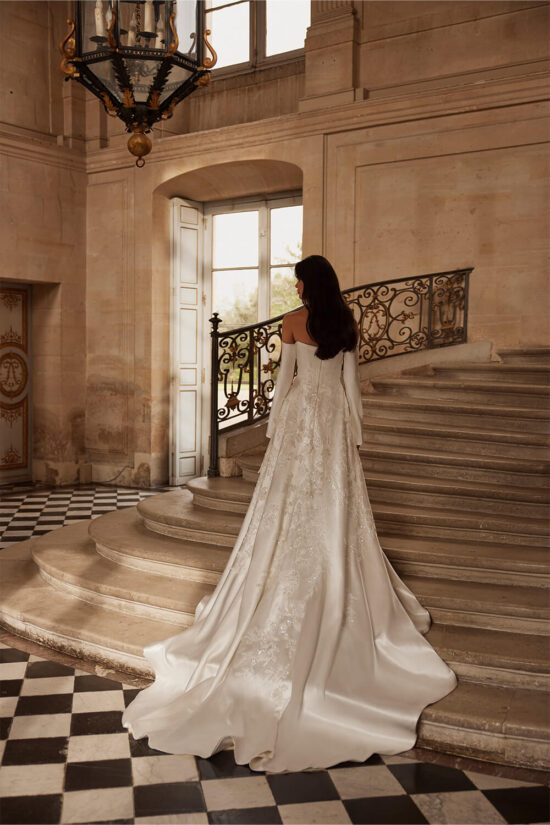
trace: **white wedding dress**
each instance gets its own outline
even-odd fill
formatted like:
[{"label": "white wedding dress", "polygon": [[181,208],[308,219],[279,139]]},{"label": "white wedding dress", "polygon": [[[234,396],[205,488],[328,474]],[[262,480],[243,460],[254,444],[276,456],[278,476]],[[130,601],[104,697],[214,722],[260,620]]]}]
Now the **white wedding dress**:
[{"label": "white wedding dress", "polygon": [[458,684],[455,675],[424,637],[431,617],[397,575],[379,545],[357,445],[361,443],[361,402],[356,352],[342,352],[327,361],[316,358],[314,345],[283,343],[280,369],[268,427],[269,443],[250,504],[231,555],[215,591],[198,604],[193,626],[145,649],[144,654],[155,670],[156,682],[139,693],[123,714],[123,723],[137,739],[148,735],[150,746],[161,751],[205,757],[233,745],[235,762],[274,772],[325,768],[346,760],[365,761],[372,753],[394,755],[415,745],[417,721],[424,707],[446,696]]}]

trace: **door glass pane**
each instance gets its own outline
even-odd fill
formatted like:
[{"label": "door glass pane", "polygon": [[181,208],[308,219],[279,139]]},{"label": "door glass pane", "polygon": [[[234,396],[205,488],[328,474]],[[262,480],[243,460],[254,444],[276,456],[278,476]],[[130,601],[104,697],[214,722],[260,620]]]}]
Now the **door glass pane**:
[{"label": "door glass pane", "polygon": [[207,12],[205,16],[206,28],[211,30],[212,34],[209,39],[218,57],[215,68],[220,68],[231,65],[247,62],[250,58],[250,42],[249,1]]},{"label": "door glass pane", "polygon": [[310,0],[266,0],[266,55],[271,55],[293,50],[304,48],[304,42],[307,28],[310,24]]},{"label": "door glass pane", "polygon": [[213,221],[213,268],[250,267],[258,267],[258,211],[248,211],[246,212],[237,212],[215,215]]},{"label": "door glass pane", "polygon": [[302,224],[303,206],[293,206],[270,209],[271,240],[270,265],[294,263],[302,258]]},{"label": "door glass pane", "polygon": [[258,269],[248,270],[218,270],[213,272],[213,311],[218,312],[222,320],[221,329],[228,329],[243,326],[254,323],[258,320]]},{"label": "door glass pane", "polygon": [[271,292],[270,317],[274,317],[299,307],[302,303],[298,296],[295,286],[296,282],[294,271],[294,267],[273,267],[271,270]]}]

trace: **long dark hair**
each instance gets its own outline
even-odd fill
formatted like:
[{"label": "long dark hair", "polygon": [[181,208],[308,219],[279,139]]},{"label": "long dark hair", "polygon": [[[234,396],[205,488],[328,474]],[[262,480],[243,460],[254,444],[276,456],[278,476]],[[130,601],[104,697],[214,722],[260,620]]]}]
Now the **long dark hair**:
[{"label": "long dark hair", "polygon": [[342,297],[337,275],[329,261],[321,255],[311,255],[296,263],[295,268],[296,277],[303,282],[302,301],[309,311],[306,327],[308,333],[318,346],[315,354],[322,360],[332,358],[343,349],[349,351],[355,348],[358,339],[357,326],[352,311]]}]

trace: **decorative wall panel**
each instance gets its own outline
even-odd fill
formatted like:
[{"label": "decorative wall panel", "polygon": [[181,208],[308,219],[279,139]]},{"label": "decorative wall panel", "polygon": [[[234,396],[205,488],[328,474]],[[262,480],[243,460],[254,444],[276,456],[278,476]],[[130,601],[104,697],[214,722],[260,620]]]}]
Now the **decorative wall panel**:
[{"label": "decorative wall panel", "polygon": [[9,286],[0,284],[0,483],[31,478],[32,472],[30,442],[29,401],[30,385],[30,352],[29,329],[30,288],[23,286]]}]

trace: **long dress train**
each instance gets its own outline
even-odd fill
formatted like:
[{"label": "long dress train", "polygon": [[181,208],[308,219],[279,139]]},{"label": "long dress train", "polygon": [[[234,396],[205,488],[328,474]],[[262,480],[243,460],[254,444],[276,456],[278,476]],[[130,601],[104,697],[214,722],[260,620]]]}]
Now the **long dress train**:
[{"label": "long dress train", "polygon": [[123,714],[123,723],[137,739],[148,735],[150,747],[171,753],[184,753],[207,757],[233,743],[236,763],[274,772],[324,768],[346,760],[363,761],[374,753],[394,755],[415,746],[417,721],[424,707],[442,698],[456,687],[457,678],[424,637],[431,617],[394,571],[378,540],[357,445],[361,443],[361,403],[356,352],[341,352],[329,360],[317,359],[314,346],[299,342],[283,345],[281,364],[268,429],[269,443],[247,513],[223,573],[213,593],[198,604],[193,626],[143,650],[156,675],[155,683],[138,694]]}]

